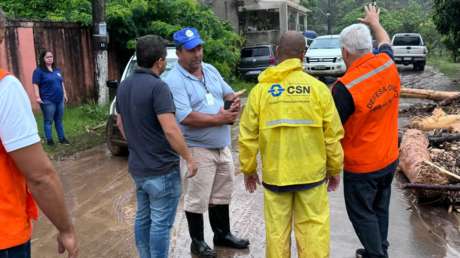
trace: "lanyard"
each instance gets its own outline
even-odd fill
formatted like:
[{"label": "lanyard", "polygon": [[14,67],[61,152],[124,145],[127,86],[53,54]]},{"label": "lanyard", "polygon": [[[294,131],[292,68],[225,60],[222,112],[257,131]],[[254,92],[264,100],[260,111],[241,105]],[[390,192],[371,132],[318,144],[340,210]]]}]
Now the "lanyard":
[{"label": "lanyard", "polygon": [[201,83],[205,89],[207,94],[211,93],[210,92],[206,84],[206,79],[204,71],[202,72],[203,78],[203,80],[200,80]]}]

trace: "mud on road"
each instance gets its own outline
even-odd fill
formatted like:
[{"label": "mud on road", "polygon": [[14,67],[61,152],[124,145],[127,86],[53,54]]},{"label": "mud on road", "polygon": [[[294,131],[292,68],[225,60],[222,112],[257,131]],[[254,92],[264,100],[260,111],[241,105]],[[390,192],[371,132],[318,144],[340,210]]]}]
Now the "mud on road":
[{"label": "mud on road", "polygon": [[[126,258],[137,257],[134,243],[133,228],[133,221],[135,214],[135,197],[133,183],[127,172],[127,158],[112,157],[103,145],[54,162],[61,177],[65,189],[66,199],[80,239],[81,258]],[[390,257],[398,258],[445,257],[460,257],[460,245],[459,216],[455,214],[448,214],[446,208],[415,204],[413,196],[408,192],[401,190],[399,180],[394,180],[390,217]],[[263,191],[259,188],[255,194],[245,193],[243,185],[242,174],[237,174],[235,178],[234,196],[231,206],[231,222],[233,230],[238,236],[249,238],[251,242],[250,250],[234,251],[226,249],[218,249],[218,257],[265,257],[265,234],[263,218]],[[330,194],[331,220],[331,258],[353,258],[355,249],[361,247],[346,214],[342,190]],[[41,258],[64,257],[57,254],[56,231],[45,216],[41,215],[39,221],[35,224],[32,245],[33,258]],[[429,66],[424,73],[415,73],[402,66],[401,75],[403,85],[410,87],[456,90],[460,88],[447,78]],[[180,203],[172,234],[170,256],[179,258],[190,257],[187,223]],[[208,243],[212,245],[212,233],[205,213],[205,237]],[[417,100],[401,100],[401,107],[406,107],[421,102]],[[292,257],[296,257],[294,237],[292,247],[293,253]],[[234,158],[238,168],[237,158],[238,152],[234,149]],[[233,136],[238,135],[236,126],[233,130]]]}]

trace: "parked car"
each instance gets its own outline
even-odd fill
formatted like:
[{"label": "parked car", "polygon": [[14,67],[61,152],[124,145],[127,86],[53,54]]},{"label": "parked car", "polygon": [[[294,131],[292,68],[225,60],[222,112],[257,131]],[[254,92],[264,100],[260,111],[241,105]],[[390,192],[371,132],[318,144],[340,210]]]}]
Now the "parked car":
[{"label": "parked car", "polygon": [[[106,125],[106,140],[107,146],[110,152],[114,155],[126,155],[128,152],[128,148],[126,140],[122,136],[116,124],[116,117],[117,113],[115,108],[116,96],[112,101],[110,105],[109,114]],[[168,47],[167,50],[166,62],[167,62],[166,68],[161,77],[163,78],[172,68],[178,60],[175,47]],[[123,72],[120,82],[122,81],[133,73],[137,66],[137,62],[136,55],[133,55],[128,62]],[[116,89],[120,83],[117,81],[107,81],[107,87]]]},{"label": "parked car", "polygon": [[314,31],[311,30],[307,30],[303,32],[304,37],[305,39],[306,45],[306,49],[308,49],[311,44],[316,37],[317,37],[317,33]]},{"label": "parked car", "polygon": [[426,58],[428,51],[425,45],[421,35],[417,33],[398,33],[393,36],[392,41],[392,46],[394,54],[394,59],[395,63],[399,64],[408,65],[412,64],[415,71],[423,71],[426,63]]},{"label": "parked car", "polygon": [[241,53],[241,57],[238,69],[242,77],[246,79],[256,79],[260,73],[270,66],[274,66],[276,64],[275,53],[275,46],[268,44],[266,45],[259,45],[247,47],[242,48]]},{"label": "parked car", "polygon": [[343,60],[341,50],[340,44],[339,35],[328,35],[324,36],[320,36],[314,39],[307,51],[305,55],[304,63],[304,67],[305,71],[312,75],[321,76],[340,76],[344,74],[346,70],[346,66]]}]

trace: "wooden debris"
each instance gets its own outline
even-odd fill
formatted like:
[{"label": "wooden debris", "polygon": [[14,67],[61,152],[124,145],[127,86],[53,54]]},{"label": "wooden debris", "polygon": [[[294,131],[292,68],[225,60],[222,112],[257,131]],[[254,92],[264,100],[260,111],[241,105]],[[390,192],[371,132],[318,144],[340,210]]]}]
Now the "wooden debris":
[{"label": "wooden debris", "polygon": [[438,171],[444,174],[454,178],[458,180],[460,180],[460,176],[449,171],[444,168],[433,163],[427,160],[424,160],[423,162],[428,165],[434,168]]},{"label": "wooden debris", "polygon": [[417,117],[413,118],[410,124],[410,127],[419,129],[425,131],[429,131],[435,129],[439,129],[441,128],[448,129],[453,132],[460,132],[460,115],[448,115],[440,108],[435,108],[431,116],[427,117]]},{"label": "wooden debris", "polygon": [[401,90],[401,97],[412,98],[417,98],[428,99],[436,101],[441,101],[446,100],[448,99],[452,101],[456,99],[460,98],[460,92],[441,91],[431,90],[421,89],[417,89],[402,87]]},{"label": "wooden debris", "polygon": [[457,133],[453,134],[446,134],[438,136],[432,135],[434,136],[428,136],[429,141],[430,145],[438,145],[445,142],[460,141],[460,133]]},{"label": "wooden debris", "polygon": [[452,191],[460,191],[460,184],[455,184],[439,185],[429,184],[411,183],[407,183],[401,186],[404,189],[413,189],[432,190]]},{"label": "wooden debris", "polygon": [[429,143],[427,137],[422,131],[415,129],[408,129],[404,134],[400,146],[400,162],[399,166],[411,183],[438,184],[448,184],[448,178],[444,175],[437,173],[432,173],[433,168],[423,162],[426,161],[431,161],[430,154],[428,148]]}]

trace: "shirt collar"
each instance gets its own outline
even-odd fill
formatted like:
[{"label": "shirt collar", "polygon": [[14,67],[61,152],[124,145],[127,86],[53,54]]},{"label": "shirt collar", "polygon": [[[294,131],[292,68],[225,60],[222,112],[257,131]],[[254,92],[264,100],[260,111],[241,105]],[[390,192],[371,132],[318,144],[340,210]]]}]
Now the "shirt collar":
[{"label": "shirt collar", "polygon": [[152,75],[157,78],[159,78],[158,74],[157,76],[151,69],[144,68],[142,67],[138,67],[135,69],[135,73],[146,73]]},{"label": "shirt collar", "polygon": [[[193,80],[200,81],[198,78],[189,72],[184,68],[183,68],[179,62],[178,63],[177,61],[176,66],[179,71],[180,72],[186,77]],[[203,64],[202,62],[202,66],[201,64],[203,74],[205,73],[205,69]]]}]

